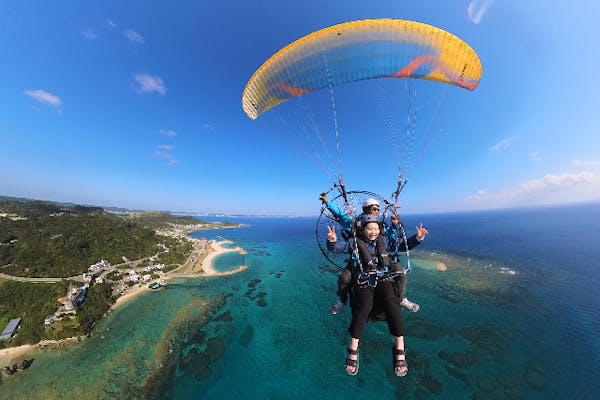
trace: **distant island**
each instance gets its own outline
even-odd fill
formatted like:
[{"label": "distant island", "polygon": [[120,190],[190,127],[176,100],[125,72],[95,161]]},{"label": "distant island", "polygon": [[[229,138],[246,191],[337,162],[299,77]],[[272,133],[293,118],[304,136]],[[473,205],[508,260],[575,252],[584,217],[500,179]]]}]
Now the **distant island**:
[{"label": "distant island", "polygon": [[213,251],[232,251],[207,242],[190,238],[188,234],[192,231],[240,226],[236,224],[203,221],[191,216],[178,216],[165,212],[146,211],[117,214],[99,207],[0,197],[0,331],[7,330],[0,342],[0,349],[28,344],[59,342],[66,339],[83,337],[90,334],[97,323],[117,301],[121,301],[135,291],[146,287],[159,288],[171,277],[207,273],[202,270],[202,261]]}]

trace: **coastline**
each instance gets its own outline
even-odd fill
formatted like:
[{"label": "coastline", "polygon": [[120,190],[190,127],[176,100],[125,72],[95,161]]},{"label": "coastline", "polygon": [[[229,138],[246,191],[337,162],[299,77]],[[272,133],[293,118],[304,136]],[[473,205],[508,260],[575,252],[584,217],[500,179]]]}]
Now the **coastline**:
[{"label": "coastline", "polygon": [[[168,272],[164,278],[167,282],[174,278],[183,278],[187,277],[191,278],[204,277],[226,276],[241,272],[247,269],[248,265],[242,265],[233,270],[222,272],[216,271],[213,267],[215,258],[223,254],[230,252],[241,252],[245,250],[239,246],[232,248],[223,247],[224,245],[234,243],[228,239],[216,242],[211,242],[210,245],[211,250],[203,260],[198,260],[191,265],[191,271],[187,272],[174,272],[181,268]],[[142,293],[151,290],[144,284],[135,288],[120,296],[111,307],[110,310],[113,311],[123,304],[131,299],[136,297]],[[209,240],[197,239],[191,239],[198,245],[204,245],[209,243]],[[188,260],[183,266],[191,262]]]},{"label": "coastline", "polygon": [[[247,269],[247,265],[242,265],[233,270],[222,272],[216,271],[213,267],[214,259],[222,254],[236,251],[241,252],[245,251],[239,246],[230,249],[223,245],[233,243],[228,240],[224,240],[216,242],[212,242],[202,239],[192,239],[194,242],[195,247],[190,257],[182,266],[192,264],[189,272],[173,272],[182,268],[180,267],[173,271],[167,272],[164,279],[167,281],[177,277],[187,277],[189,278],[223,276],[230,275],[241,272]],[[10,364],[21,360],[23,356],[35,349],[48,347],[55,345],[62,345],[80,341],[83,337],[73,337],[55,341],[44,340],[36,344],[28,344],[2,349],[0,349],[0,368]],[[118,297],[114,304],[110,307],[109,312],[113,311],[127,302],[132,299],[147,291],[152,291],[146,286],[151,282],[147,282],[137,287],[130,290]],[[197,247],[201,245],[204,249],[209,242],[210,244],[210,251],[204,259],[198,259],[194,262],[189,261],[192,257],[196,257]]]},{"label": "coastline", "polygon": [[26,345],[22,345],[14,347],[4,348],[6,349],[0,349],[0,368],[3,368],[5,365],[9,365],[11,361],[22,356],[38,346],[38,344],[35,345],[27,344]]},{"label": "coastline", "polygon": [[232,248],[223,247],[226,244],[230,244],[234,242],[227,240],[223,240],[221,241],[211,243],[211,247],[213,251],[209,253],[203,261],[201,267],[200,267],[202,275],[200,276],[221,276],[230,275],[241,272],[247,269],[249,267],[246,265],[242,265],[235,269],[230,271],[222,272],[216,271],[213,267],[213,263],[215,258],[223,254],[230,252],[242,252],[245,250],[239,246]]}]

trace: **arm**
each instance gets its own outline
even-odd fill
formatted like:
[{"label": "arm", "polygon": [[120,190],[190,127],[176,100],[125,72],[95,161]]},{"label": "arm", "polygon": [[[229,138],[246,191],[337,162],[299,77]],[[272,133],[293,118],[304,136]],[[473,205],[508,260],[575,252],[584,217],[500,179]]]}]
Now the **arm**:
[{"label": "arm", "polygon": [[337,241],[337,237],[335,231],[335,226],[331,227],[327,226],[328,230],[327,249],[334,253],[349,253],[353,250],[348,241],[340,242]]},{"label": "arm", "polygon": [[332,242],[328,241],[327,244],[327,249],[333,253],[349,253],[353,250],[352,249],[348,241],[338,242]]},{"label": "arm", "polygon": [[[397,248],[399,252],[406,251],[407,246],[409,251],[422,243],[428,233],[428,229],[424,228],[422,223],[416,228],[417,234],[413,235],[407,239],[406,246],[404,240],[398,244]],[[394,247],[395,243],[390,240],[390,244],[388,247],[388,251],[392,251],[396,249],[391,249],[391,247]]]},{"label": "arm", "polygon": [[345,229],[351,229],[352,225],[352,220],[350,216],[345,212],[340,209],[336,204],[328,200],[327,196],[325,194],[321,194],[319,198],[331,213],[338,223]]},{"label": "arm", "polygon": [[329,201],[325,203],[328,210],[329,210],[340,225],[345,229],[351,229],[352,225],[352,220],[348,214],[340,209],[335,203]]}]

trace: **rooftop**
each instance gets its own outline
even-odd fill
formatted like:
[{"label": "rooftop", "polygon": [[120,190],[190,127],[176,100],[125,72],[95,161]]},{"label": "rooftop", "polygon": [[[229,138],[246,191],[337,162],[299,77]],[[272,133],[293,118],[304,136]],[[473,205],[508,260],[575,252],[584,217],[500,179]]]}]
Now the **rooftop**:
[{"label": "rooftop", "polygon": [[21,318],[14,318],[16,319],[11,319],[6,327],[0,336],[0,340],[6,340],[12,338],[16,332],[21,322]]}]

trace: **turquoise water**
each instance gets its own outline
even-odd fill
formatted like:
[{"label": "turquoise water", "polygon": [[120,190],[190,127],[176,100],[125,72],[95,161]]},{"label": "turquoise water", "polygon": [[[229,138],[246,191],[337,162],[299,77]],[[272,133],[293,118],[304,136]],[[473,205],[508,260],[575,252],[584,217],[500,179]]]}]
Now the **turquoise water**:
[{"label": "turquoise water", "polygon": [[[399,379],[392,373],[391,340],[384,323],[370,323],[361,342],[360,373],[350,378],[343,369],[350,317],[347,307],[334,317],[326,309],[335,299],[336,269],[325,265],[313,240],[315,219],[249,218],[232,220],[249,224],[243,228],[197,233],[198,237],[224,236],[247,250],[246,261],[250,269],[232,276],[178,281],[161,290],[141,295],[111,314],[90,339],[61,351],[37,353],[32,368],[1,383],[0,398],[37,398],[42,392],[46,398],[104,398],[211,399],[266,398],[282,399],[366,397],[416,399],[440,398],[481,399],[600,399],[597,378],[600,374],[600,300],[595,291],[600,283],[599,205],[565,208],[422,216],[419,220],[405,217],[407,228],[423,220],[431,235],[413,256],[413,270],[409,279],[409,297],[422,305],[419,314],[405,314],[409,375]],[[237,267],[240,254],[226,254],[216,259],[219,270]],[[436,270],[440,262],[448,266],[445,272]]]},{"label": "turquoise water", "polygon": [[213,268],[218,272],[224,272],[228,271],[245,264],[245,257],[237,251],[233,251],[231,252],[225,253],[215,258],[213,264]]}]

